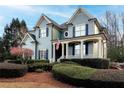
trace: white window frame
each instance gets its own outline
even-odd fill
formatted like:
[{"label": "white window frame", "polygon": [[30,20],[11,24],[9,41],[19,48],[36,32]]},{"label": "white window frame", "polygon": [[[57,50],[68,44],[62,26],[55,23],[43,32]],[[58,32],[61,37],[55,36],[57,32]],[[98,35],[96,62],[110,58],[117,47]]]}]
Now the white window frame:
[{"label": "white window frame", "polygon": [[46,60],[46,49],[41,49],[40,52],[40,59]]},{"label": "white window frame", "polygon": [[75,45],[75,55],[80,55],[80,45],[78,44],[79,45]]},{"label": "white window frame", "polygon": [[[86,32],[86,24],[77,24],[79,25],[75,25],[75,35],[76,37],[80,36],[84,36]],[[77,35],[77,33],[78,33],[78,34]]]},{"label": "white window frame", "polygon": [[41,34],[40,33],[41,37],[46,37],[46,28],[40,28]]}]

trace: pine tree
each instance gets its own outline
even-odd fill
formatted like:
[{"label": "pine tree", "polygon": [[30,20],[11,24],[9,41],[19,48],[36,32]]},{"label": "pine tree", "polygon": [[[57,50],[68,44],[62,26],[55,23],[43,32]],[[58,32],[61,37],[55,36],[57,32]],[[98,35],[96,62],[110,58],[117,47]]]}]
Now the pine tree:
[{"label": "pine tree", "polygon": [[25,21],[23,19],[20,24],[21,26],[21,30],[22,28],[21,32],[24,33],[28,31],[28,29]]},{"label": "pine tree", "polygon": [[9,51],[12,46],[13,40],[12,36],[12,32],[8,24],[4,27],[3,43],[3,46],[4,50],[3,55],[5,58],[10,56],[10,55]]},{"label": "pine tree", "polygon": [[[4,47],[6,54],[9,55],[10,48],[13,47],[17,47],[19,45],[27,30],[26,22],[23,20],[20,22],[18,18],[14,19],[14,17],[9,25],[7,24],[4,29],[4,33],[3,37]],[[25,33],[22,34],[22,31],[24,31]]]}]

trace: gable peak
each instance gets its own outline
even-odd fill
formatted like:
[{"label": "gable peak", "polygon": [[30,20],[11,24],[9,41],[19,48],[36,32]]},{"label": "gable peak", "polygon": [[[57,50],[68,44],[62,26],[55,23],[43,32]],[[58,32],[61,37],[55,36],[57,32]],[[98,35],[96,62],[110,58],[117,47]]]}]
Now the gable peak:
[{"label": "gable peak", "polygon": [[88,12],[86,9],[82,8],[78,8],[73,14],[68,21],[67,24],[71,22],[71,21],[74,17],[75,16],[78,14],[83,13],[90,18],[94,18],[94,16],[93,16],[89,13]]}]

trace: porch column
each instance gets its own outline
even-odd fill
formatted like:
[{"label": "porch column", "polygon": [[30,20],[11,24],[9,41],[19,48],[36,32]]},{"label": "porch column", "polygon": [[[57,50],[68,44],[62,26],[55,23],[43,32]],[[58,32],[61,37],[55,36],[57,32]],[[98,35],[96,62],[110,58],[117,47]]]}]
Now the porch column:
[{"label": "porch column", "polygon": [[81,48],[80,55],[81,53],[81,58],[83,58],[83,50],[84,52],[83,47],[83,42],[85,41],[81,41],[81,45],[80,50]]},{"label": "porch column", "polygon": [[102,58],[102,41],[103,40],[99,39],[98,44],[98,58]]},{"label": "porch column", "polygon": [[107,58],[107,46],[106,41],[103,41],[103,54],[104,56],[102,57]]},{"label": "porch column", "polygon": [[53,43],[53,62],[55,62],[55,43]]},{"label": "porch column", "polygon": [[68,43],[66,43],[66,58],[68,58]]},{"label": "porch column", "polygon": [[62,43],[62,58],[64,58],[64,43]]}]

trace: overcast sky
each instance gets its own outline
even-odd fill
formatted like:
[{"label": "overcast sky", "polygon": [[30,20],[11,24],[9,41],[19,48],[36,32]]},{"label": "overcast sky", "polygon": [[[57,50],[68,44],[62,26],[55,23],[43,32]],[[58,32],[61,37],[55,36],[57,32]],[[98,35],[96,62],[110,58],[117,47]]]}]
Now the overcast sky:
[{"label": "overcast sky", "polygon": [[116,5],[112,6],[108,6],[92,5],[84,5],[80,6],[76,5],[72,6],[72,5],[67,6],[59,5],[61,6],[55,5],[57,6],[53,5],[47,6],[43,5],[39,6],[37,5],[35,6],[0,6],[0,36],[4,35],[3,34],[3,30],[5,25],[10,23],[13,17],[14,18],[19,18],[19,20],[20,20],[24,19],[26,22],[29,29],[32,29],[38,20],[42,13],[46,14],[47,16],[51,18],[58,23],[61,24],[68,20],[71,15],[73,14],[76,9],[80,7],[84,8],[90,13],[97,18],[102,17],[106,10],[110,10],[116,13],[123,12],[124,12],[124,6],[118,6]]}]

